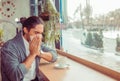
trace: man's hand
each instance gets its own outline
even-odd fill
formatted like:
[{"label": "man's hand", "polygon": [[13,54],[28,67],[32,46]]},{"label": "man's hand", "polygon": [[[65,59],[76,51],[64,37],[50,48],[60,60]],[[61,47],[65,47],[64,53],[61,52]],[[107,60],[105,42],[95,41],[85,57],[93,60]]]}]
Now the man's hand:
[{"label": "man's hand", "polygon": [[30,54],[35,55],[36,56],[40,54],[40,46],[42,42],[42,38],[39,36],[35,36],[31,42],[30,42],[29,46]]},{"label": "man's hand", "polygon": [[35,59],[36,56],[40,55],[40,46],[42,42],[40,41],[42,41],[40,37],[39,36],[35,36],[37,37],[34,37],[32,41],[29,43],[29,47],[30,53],[26,60],[22,63],[25,64],[26,68],[29,69],[30,68],[32,63]]}]

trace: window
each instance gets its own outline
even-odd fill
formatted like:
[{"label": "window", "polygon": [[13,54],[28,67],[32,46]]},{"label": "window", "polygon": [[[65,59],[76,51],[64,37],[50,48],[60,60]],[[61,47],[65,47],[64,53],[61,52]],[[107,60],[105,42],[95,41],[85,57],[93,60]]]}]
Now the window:
[{"label": "window", "polygon": [[74,55],[88,60],[101,65],[109,68],[118,72],[120,72],[120,67],[119,69],[120,63],[120,6],[118,0],[104,0],[106,1],[96,0],[60,0],[62,4],[61,6],[60,4],[61,12],[61,25],[62,31],[61,29],[62,35],[61,34],[62,40],[61,39],[62,44],[62,47],[64,51]]}]

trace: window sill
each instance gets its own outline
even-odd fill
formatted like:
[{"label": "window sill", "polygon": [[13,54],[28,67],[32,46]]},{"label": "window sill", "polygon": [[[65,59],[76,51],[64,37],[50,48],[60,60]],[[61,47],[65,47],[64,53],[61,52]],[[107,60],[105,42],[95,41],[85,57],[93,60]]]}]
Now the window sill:
[{"label": "window sill", "polygon": [[72,54],[67,53],[57,49],[57,52],[61,55],[65,56],[75,61],[88,67],[100,72],[111,77],[115,79],[120,80],[120,73],[111,69],[105,67],[95,63],[91,62],[79,57],[71,55]]}]

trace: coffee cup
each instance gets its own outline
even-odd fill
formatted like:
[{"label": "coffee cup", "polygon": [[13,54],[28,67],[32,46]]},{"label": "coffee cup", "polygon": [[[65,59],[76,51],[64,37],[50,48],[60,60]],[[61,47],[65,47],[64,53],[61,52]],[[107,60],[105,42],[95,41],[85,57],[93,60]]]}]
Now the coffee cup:
[{"label": "coffee cup", "polygon": [[59,57],[57,63],[59,66],[60,67],[65,67],[66,65],[66,57]]}]

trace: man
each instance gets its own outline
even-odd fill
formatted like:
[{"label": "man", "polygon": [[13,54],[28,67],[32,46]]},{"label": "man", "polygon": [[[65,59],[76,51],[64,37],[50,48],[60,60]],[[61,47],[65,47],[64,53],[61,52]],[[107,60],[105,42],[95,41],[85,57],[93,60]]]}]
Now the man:
[{"label": "man", "polygon": [[51,62],[55,62],[57,57],[57,55],[56,51],[49,48],[45,46],[42,42],[42,34],[44,30],[43,23],[43,22],[40,18],[35,16],[31,16],[22,23],[23,29],[22,27],[22,32],[20,31],[15,37],[4,44],[1,50],[2,58],[2,81],[42,81],[41,78],[42,78],[40,74],[39,73],[39,68],[38,70],[40,59],[41,58],[42,58],[46,60]]}]

